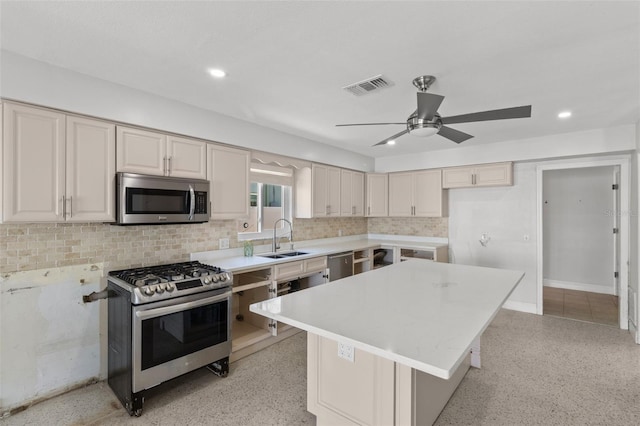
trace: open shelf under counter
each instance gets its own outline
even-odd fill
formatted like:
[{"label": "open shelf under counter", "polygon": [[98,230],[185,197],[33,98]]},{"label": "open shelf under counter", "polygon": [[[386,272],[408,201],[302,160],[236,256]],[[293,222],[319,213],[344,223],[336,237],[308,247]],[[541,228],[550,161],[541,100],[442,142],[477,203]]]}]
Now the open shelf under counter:
[{"label": "open shelf under counter", "polygon": [[271,284],[271,276],[272,272],[271,267],[266,268],[262,268],[245,272],[240,272],[233,275],[233,287],[232,289],[233,293],[244,291]]},{"label": "open shelf under counter", "polygon": [[271,332],[262,328],[245,321],[239,321],[234,318],[232,324],[232,352],[235,352],[269,338],[272,336]]}]

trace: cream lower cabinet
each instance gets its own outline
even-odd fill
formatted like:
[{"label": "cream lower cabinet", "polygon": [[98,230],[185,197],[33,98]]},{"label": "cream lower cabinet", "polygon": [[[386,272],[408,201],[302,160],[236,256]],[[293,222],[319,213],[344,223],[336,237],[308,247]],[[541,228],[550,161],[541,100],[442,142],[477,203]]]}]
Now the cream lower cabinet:
[{"label": "cream lower cabinet", "polygon": [[250,184],[249,180],[250,158],[250,152],[227,147],[210,144],[207,148],[208,166],[208,177],[211,187],[210,196],[211,206],[210,213],[212,219],[248,218],[249,214],[249,201]]},{"label": "cream lower cabinet", "polygon": [[249,309],[249,305],[272,298],[326,283],[327,256],[321,256],[313,258],[276,264],[271,267],[260,268],[234,273],[233,277],[232,298],[232,324],[231,328],[232,348],[231,360],[234,361],[256,352],[281,340],[299,332],[300,330],[290,326],[253,313]]},{"label": "cream lower cabinet", "polygon": [[207,172],[206,167],[207,158],[206,153],[207,144],[202,141],[134,128],[123,126],[117,126],[117,172],[127,172],[154,175],[179,177],[197,179],[206,179]]},{"label": "cream lower cabinet", "polygon": [[10,103],[4,103],[3,147],[3,219],[7,222],[87,222],[94,221],[107,222],[115,220],[115,126],[106,122],[63,114],[50,110]]},{"label": "cream lower cabinet", "polygon": [[413,172],[389,173],[389,216],[402,217],[443,217],[447,215],[448,201],[447,192],[442,189],[442,177],[440,169]]},{"label": "cream lower cabinet", "polygon": [[366,211],[365,213],[367,217],[383,217],[388,216],[388,174],[367,173],[366,176]]},{"label": "cream lower cabinet", "polygon": [[450,379],[445,380],[353,347],[353,361],[338,356],[338,342],[307,332],[307,410],[316,416],[316,426],[340,425],[347,426],[390,426],[395,425],[420,426],[433,424],[451,396],[464,377],[470,366],[470,357],[466,358]]},{"label": "cream lower cabinet", "polygon": [[513,162],[505,162],[471,166],[447,168],[443,169],[443,188],[450,188],[479,187],[496,186],[508,186],[513,185]]}]

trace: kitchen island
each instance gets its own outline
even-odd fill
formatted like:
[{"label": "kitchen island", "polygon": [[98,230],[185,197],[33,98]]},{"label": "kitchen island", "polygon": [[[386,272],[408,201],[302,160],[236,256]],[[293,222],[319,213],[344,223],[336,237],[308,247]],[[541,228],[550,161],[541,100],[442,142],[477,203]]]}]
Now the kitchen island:
[{"label": "kitchen island", "polygon": [[414,260],[411,260],[251,305],[250,311],[308,331],[308,410],[317,416],[317,424],[412,424],[416,425],[433,423],[466,372],[473,356],[473,365],[479,366],[479,338],[523,276],[523,272]]}]

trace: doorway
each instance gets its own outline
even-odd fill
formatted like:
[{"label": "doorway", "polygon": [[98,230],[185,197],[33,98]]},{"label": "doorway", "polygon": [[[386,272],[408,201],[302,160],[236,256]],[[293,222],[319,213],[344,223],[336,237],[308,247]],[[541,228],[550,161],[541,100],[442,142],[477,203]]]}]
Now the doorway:
[{"label": "doorway", "polygon": [[538,166],[538,313],[628,328],[627,315],[627,284],[628,270],[626,262],[620,262],[620,258],[628,258],[628,216],[620,214],[628,204],[628,196],[623,190],[627,185],[620,184],[628,181],[628,166],[625,160],[604,160],[579,163]]}]

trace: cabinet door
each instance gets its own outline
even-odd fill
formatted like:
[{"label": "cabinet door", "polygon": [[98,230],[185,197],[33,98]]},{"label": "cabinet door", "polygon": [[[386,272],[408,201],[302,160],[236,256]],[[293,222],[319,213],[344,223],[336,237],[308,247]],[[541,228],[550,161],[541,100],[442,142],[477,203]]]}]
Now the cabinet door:
[{"label": "cabinet door", "polygon": [[92,120],[68,115],[66,123],[66,220],[77,222],[100,221],[109,222],[115,220],[115,125],[102,121]]},{"label": "cabinet door", "polygon": [[354,215],[354,207],[352,201],[352,183],[354,172],[347,170],[341,170],[341,179],[340,192],[341,196],[340,201],[340,216],[350,216]]},{"label": "cabinet door", "polygon": [[444,195],[446,191],[442,189],[442,174],[440,169],[435,170],[427,170],[414,173],[414,216],[427,217],[442,217],[446,215],[448,200]]},{"label": "cabinet door", "polygon": [[167,154],[166,153],[166,136],[162,134],[148,131],[120,126],[117,126],[117,171],[155,175],[165,175]]},{"label": "cabinet door", "polygon": [[326,185],[327,197],[327,215],[332,216],[340,216],[340,206],[341,196],[340,192],[341,184],[341,169],[333,167],[327,167],[327,181]]},{"label": "cabinet door", "polygon": [[475,186],[500,186],[513,185],[512,172],[512,163],[504,163],[481,165],[475,167]]},{"label": "cabinet door", "polygon": [[3,214],[5,222],[46,222],[63,220],[64,186],[65,115],[47,110],[6,103],[4,109],[3,144],[2,150],[3,182]]},{"label": "cabinet door", "polygon": [[413,173],[391,173],[389,176],[389,216],[404,217],[409,216],[413,216],[413,210],[414,206],[413,199],[413,191],[414,181]]},{"label": "cabinet door", "polygon": [[207,144],[202,141],[177,137],[173,136],[167,136],[167,175],[171,176],[198,179],[207,179],[206,169],[207,155],[206,148]]},{"label": "cabinet door", "polygon": [[366,200],[367,208],[366,217],[381,217],[388,216],[388,174],[366,174]]},{"label": "cabinet door", "polygon": [[329,212],[327,200],[327,178],[328,174],[326,166],[312,164],[312,195],[313,217],[322,217],[327,216]]},{"label": "cabinet door", "polygon": [[354,216],[364,216],[364,173],[358,172],[353,172],[351,182],[351,201],[353,205]]},{"label": "cabinet door", "polygon": [[455,188],[468,187],[473,186],[473,173],[474,171],[472,167],[455,167],[453,168],[447,168],[442,171],[443,177],[443,188]]},{"label": "cabinet door", "polygon": [[207,174],[210,184],[211,218],[234,218],[249,217],[249,174],[250,152],[211,144],[207,146],[208,158]]}]

